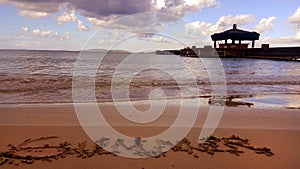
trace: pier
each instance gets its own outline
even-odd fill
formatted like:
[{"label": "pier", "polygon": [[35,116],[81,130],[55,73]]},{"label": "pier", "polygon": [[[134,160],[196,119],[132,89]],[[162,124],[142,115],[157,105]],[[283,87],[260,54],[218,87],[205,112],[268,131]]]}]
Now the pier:
[{"label": "pier", "polygon": [[[252,32],[238,29],[236,24],[234,23],[233,28],[220,33],[216,33],[210,36],[213,42],[213,46],[206,46],[202,48],[196,48],[195,46],[189,47],[184,48],[179,50],[160,50],[155,53],[159,55],[170,54],[179,55],[183,57],[209,57],[232,58],[240,58],[263,59],[283,60],[294,61],[300,61],[300,47],[272,47],[268,44],[262,44],[260,48],[255,48],[255,41],[259,39],[260,34],[256,32]],[[250,49],[248,43],[242,43],[245,41],[251,41],[251,45]]]}]

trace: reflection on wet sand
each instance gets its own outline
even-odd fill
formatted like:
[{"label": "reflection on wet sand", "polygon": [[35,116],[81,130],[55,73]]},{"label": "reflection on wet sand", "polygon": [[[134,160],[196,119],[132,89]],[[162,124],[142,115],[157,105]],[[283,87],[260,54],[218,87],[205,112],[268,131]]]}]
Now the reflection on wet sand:
[{"label": "reflection on wet sand", "polygon": [[284,94],[273,94],[253,95],[243,95],[221,96],[201,96],[201,98],[206,98],[208,99],[207,103],[209,104],[207,105],[221,106],[226,105],[224,106],[233,107],[252,107],[275,108],[296,109],[300,109],[300,95],[292,93],[293,94],[288,94],[282,93]]}]

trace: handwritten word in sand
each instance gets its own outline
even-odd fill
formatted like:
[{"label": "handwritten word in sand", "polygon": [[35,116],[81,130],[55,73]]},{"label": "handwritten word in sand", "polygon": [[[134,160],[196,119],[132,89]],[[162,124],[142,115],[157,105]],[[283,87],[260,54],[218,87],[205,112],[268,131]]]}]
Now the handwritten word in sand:
[{"label": "handwritten word in sand", "polygon": [[[65,158],[68,156],[75,156],[78,158],[84,159],[92,157],[96,155],[111,155],[115,156],[117,155],[105,150],[101,147],[96,144],[93,145],[92,148],[87,148],[87,141],[83,141],[75,146],[68,142],[62,142],[57,145],[52,145],[48,142],[59,138],[56,136],[51,136],[47,137],[43,137],[35,139],[30,138],[26,140],[22,143],[18,145],[8,144],[9,149],[6,151],[0,153],[0,165],[8,164],[17,166],[21,163],[27,164],[31,164],[37,161],[45,161],[50,162],[61,159]],[[244,139],[234,135],[220,138],[214,136],[210,136],[205,142],[201,143],[200,142],[197,146],[193,146],[190,141],[186,138],[178,142],[178,144],[173,146],[172,150],[175,152],[186,152],[196,158],[199,158],[198,152],[203,152],[209,154],[213,156],[217,153],[227,153],[239,156],[245,152],[241,149],[246,149],[254,151],[255,153],[270,156],[274,155],[270,148],[265,147],[257,148],[251,145],[250,144],[248,139]],[[143,140],[137,138],[135,144],[129,146],[117,140],[116,145],[122,146],[128,149],[133,150],[138,154],[142,156],[146,155],[150,152],[145,152],[143,148]],[[161,146],[170,146],[170,142],[162,140],[158,140]],[[167,152],[162,153],[162,154],[155,156],[155,158],[166,157]],[[38,146],[32,146],[34,145],[40,145]]]}]

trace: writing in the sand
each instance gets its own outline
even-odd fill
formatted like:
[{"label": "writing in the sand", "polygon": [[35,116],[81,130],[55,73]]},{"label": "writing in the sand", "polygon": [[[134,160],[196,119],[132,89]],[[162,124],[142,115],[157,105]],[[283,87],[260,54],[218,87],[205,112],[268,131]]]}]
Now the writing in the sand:
[{"label": "writing in the sand", "polygon": [[[43,137],[35,139],[30,138],[18,145],[8,144],[9,149],[6,151],[0,152],[0,165],[8,164],[9,165],[15,165],[17,166],[22,163],[27,164],[31,164],[37,161],[43,161],[52,162],[53,160],[57,160],[62,159],[68,156],[75,156],[82,159],[88,158],[92,157],[96,155],[111,155],[115,156],[117,154],[114,154],[105,150],[101,147],[96,144],[92,145],[92,148],[87,148],[87,141],[83,141],[76,146],[72,146],[72,144],[66,141],[62,142],[57,145],[52,145],[46,141],[58,140],[59,138],[55,136],[51,136],[47,137]],[[238,156],[246,152],[242,149],[247,149],[253,151],[258,154],[269,156],[273,156],[274,154],[270,148],[264,147],[255,147],[250,144],[248,139],[243,139],[238,136],[232,135],[233,136],[219,138],[214,136],[210,136],[205,142],[199,143],[194,146],[186,137],[171,148],[173,152],[186,152],[196,158],[199,158],[199,153],[203,152],[213,156],[217,153],[227,153],[232,154]],[[145,152],[143,146],[143,141],[139,137],[134,145],[122,145],[133,151],[137,154],[141,156],[148,156],[150,152]],[[164,152],[160,154],[153,157],[155,158],[166,157],[168,152]],[[158,140],[162,146],[170,144],[170,141]],[[32,146],[34,145],[40,145],[38,146]],[[119,139],[118,145],[120,141]]]}]

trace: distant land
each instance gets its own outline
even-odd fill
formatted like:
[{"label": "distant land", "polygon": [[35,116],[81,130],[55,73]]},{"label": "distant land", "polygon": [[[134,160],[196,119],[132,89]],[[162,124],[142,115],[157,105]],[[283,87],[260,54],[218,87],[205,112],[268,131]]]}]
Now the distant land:
[{"label": "distant land", "polygon": [[126,54],[137,53],[156,53],[156,52],[155,50],[151,51],[146,51],[132,52],[125,50],[114,50],[98,49],[88,49],[86,50],[81,50],[83,51],[92,52],[107,53],[105,52],[112,53],[126,53],[124,54],[128,53]]},{"label": "distant land", "polygon": [[0,49],[0,51],[41,51],[58,52],[91,52],[106,53],[106,52],[113,53],[133,53],[125,50],[113,50],[99,49],[95,49],[79,50],[54,50],[48,49],[50,50],[40,49]]}]

